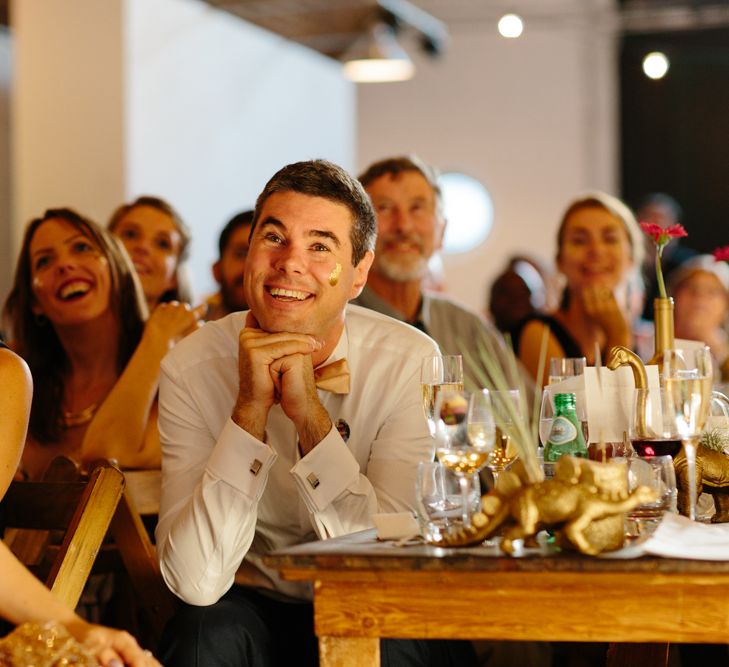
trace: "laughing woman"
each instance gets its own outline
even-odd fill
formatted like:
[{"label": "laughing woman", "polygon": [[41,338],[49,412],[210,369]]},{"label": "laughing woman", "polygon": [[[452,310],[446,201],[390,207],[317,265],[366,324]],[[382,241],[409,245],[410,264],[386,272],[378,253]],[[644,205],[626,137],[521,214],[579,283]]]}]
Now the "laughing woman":
[{"label": "laughing woman", "polygon": [[586,357],[588,365],[594,365],[597,348],[604,359],[610,347],[618,345],[632,347],[632,327],[631,302],[629,293],[631,276],[642,263],[643,240],[634,215],[623,202],[602,192],[594,192],[571,203],[564,214],[557,235],[557,267],[566,282],[560,309],[548,315],[530,316],[522,325],[515,338],[517,354],[535,379],[538,371],[541,342],[546,332],[547,338],[546,358]]},{"label": "laughing woman", "polygon": [[13,285],[3,313],[15,350],[27,361],[35,382],[28,437],[21,462],[30,478],[40,478],[51,459],[64,454],[85,464],[99,458],[115,459],[122,468],[159,467],[160,447],[156,425],[157,409],[156,399],[160,360],[178,339],[197,327],[201,310],[177,303],[159,305],[145,324],[147,310],[135,274],[126,254],[108,233],[70,209],[55,209],[32,221],[25,233]]}]

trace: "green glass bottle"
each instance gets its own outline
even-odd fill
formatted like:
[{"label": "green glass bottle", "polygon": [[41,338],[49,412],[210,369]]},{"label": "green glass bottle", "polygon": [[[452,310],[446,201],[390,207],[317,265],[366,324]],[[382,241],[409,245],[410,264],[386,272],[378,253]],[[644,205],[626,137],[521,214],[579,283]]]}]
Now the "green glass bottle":
[{"label": "green glass bottle", "polygon": [[544,449],[544,462],[554,462],[564,455],[588,458],[588,452],[583,433],[581,424],[576,415],[576,395],[572,393],[558,393],[555,397],[555,413],[547,442]]}]

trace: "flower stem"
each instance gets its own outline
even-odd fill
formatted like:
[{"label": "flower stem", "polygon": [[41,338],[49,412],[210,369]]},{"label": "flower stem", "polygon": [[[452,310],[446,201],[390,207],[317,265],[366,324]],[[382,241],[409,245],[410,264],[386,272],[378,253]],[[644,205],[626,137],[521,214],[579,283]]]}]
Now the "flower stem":
[{"label": "flower stem", "polygon": [[667,296],[662,270],[662,265],[661,263],[662,253],[665,246],[663,245],[658,245],[657,248],[655,263],[656,263],[656,269],[657,283],[659,295],[663,299],[667,298]]}]

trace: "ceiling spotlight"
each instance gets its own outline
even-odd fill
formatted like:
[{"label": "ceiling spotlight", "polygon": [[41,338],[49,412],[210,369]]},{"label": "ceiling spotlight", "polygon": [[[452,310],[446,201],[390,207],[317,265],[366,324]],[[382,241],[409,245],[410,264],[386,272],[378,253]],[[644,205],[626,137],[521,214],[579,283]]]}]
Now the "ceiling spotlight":
[{"label": "ceiling spotlight", "polygon": [[646,76],[652,79],[657,80],[663,78],[666,74],[669,68],[669,61],[666,55],[660,52],[651,52],[644,57],[642,64],[643,70]]},{"label": "ceiling spotlight", "polygon": [[520,16],[511,13],[503,15],[498,23],[498,30],[501,35],[506,38],[518,38],[523,33],[523,21]]},{"label": "ceiling spotlight", "polygon": [[397,41],[394,28],[382,22],[377,22],[370,28],[368,32],[356,41],[343,57],[345,74],[350,80],[361,83],[370,82],[391,82],[408,80],[414,75],[415,69],[414,65],[404,50]]}]

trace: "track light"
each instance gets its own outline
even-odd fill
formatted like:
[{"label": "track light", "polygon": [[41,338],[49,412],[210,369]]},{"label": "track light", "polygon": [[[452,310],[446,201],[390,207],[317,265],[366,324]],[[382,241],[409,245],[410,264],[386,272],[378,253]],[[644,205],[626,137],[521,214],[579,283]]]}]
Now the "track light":
[{"label": "track light", "polygon": [[361,83],[370,82],[391,82],[409,80],[414,74],[415,68],[412,62],[397,40],[394,28],[383,21],[378,21],[360,38],[356,40],[352,46],[343,56],[345,74],[350,80]]}]

